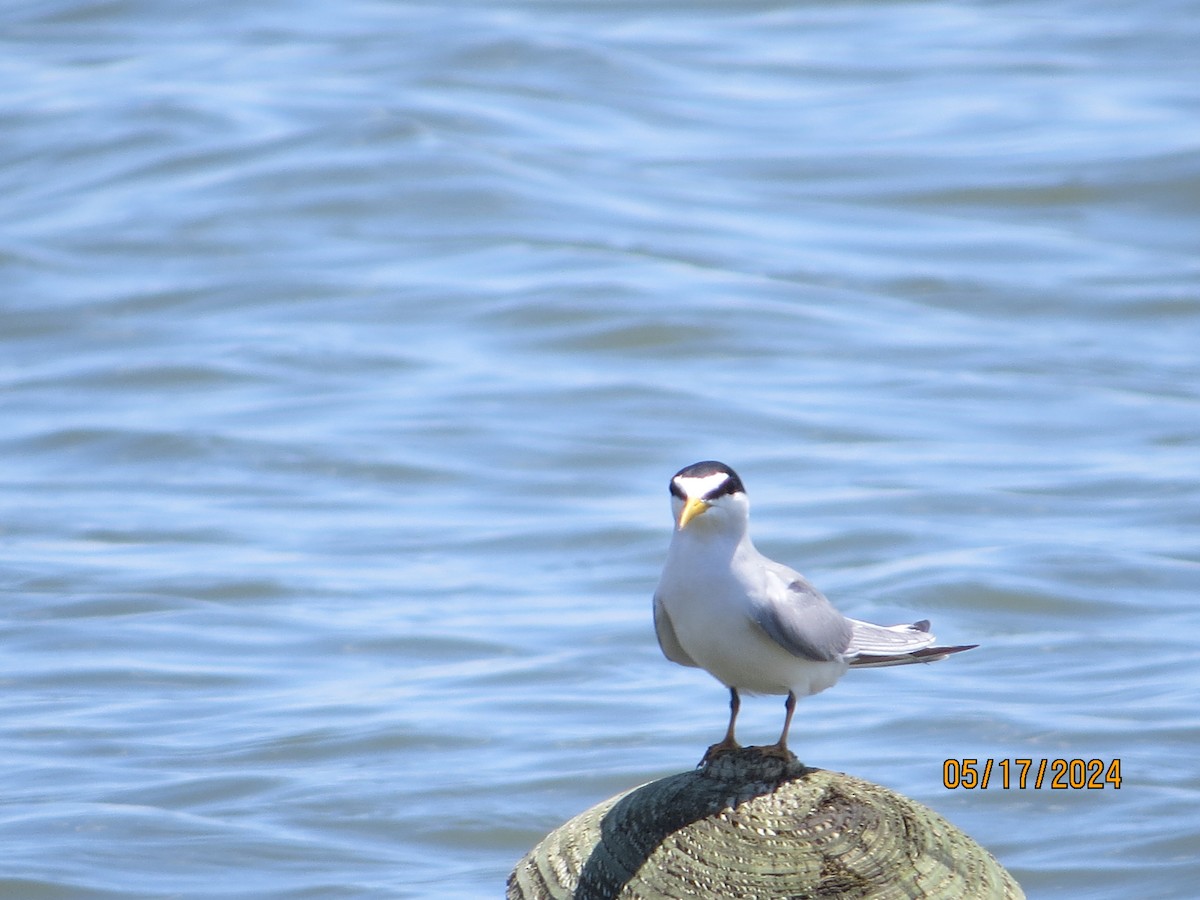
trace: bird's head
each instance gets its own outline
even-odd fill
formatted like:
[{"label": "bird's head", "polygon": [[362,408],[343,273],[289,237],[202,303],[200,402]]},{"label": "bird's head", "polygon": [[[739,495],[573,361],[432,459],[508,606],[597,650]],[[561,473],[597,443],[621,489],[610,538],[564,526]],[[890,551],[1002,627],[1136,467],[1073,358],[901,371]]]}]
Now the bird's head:
[{"label": "bird's head", "polygon": [[738,475],[725,464],[715,461],[702,461],[683,468],[672,477],[670,484],[671,500],[677,531],[681,532],[688,528],[733,530],[739,533],[745,529],[749,506],[744,487]]}]

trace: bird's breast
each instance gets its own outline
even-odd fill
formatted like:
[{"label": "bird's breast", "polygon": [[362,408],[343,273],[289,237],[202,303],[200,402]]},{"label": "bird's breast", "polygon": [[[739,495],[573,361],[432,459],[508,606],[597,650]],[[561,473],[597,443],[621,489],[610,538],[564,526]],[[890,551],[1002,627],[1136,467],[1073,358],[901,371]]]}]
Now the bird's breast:
[{"label": "bird's breast", "polygon": [[771,639],[752,619],[747,586],[715,572],[693,579],[677,579],[673,583],[660,585],[659,595],[681,646],[693,660],[725,685],[752,693],[783,694],[792,691],[802,696],[822,691],[837,681],[847,668],[843,661],[819,662],[795,656]]}]

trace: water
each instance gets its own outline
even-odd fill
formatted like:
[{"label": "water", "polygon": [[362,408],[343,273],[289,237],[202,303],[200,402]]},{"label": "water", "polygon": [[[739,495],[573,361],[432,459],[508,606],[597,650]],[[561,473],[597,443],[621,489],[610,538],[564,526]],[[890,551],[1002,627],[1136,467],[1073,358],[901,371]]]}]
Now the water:
[{"label": "water", "polygon": [[[705,675],[667,664],[654,643],[648,605],[668,537],[667,478],[682,465],[712,456],[736,466],[749,487],[759,547],[805,571],[849,614],[888,622],[930,617],[943,640],[984,646],[936,667],[858,673],[799,707],[793,743],[805,761],[875,780],[933,806],[994,852],[1033,897],[1191,897],[1200,878],[1195,654],[1200,426],[1200,108],[1197,3],[759,3],[157,4],[65,1],[8,4],[0,31],[0,415],[0,453],[2,897],[496,897],[512,864],[551,827],[621,789],[690,767],[724,727],[725,693]],[[1121,790],[945,790],[944,758],[1121,758]],[[782,705],[772,697],[745,702],[743,738],[772,740]]]}]

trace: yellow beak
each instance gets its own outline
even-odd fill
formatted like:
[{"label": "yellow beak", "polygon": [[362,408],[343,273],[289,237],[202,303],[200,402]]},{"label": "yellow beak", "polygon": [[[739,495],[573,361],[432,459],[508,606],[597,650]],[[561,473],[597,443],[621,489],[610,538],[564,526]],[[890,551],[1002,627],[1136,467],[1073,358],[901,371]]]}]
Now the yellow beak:
[{"label": "yellow beak", "polygon": [[678,527],[682,531],[693,519],[707,511],[710,505],[709,503],[702,499],[694,498],[689,498],[686,503],[679,516]]}]

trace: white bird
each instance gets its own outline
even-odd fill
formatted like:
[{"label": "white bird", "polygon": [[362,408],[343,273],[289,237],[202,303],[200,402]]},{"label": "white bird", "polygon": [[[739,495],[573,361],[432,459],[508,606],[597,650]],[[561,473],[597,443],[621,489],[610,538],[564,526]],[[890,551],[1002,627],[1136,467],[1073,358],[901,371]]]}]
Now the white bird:
[{"label": "white bird", "polygon": [[730,719],[724,739],[710,747],[704,758],[739,747],[733,732],[740,705],[740,692],[787,695],[785,720],[778,742],[760,749],[766,754],[788,758],[787,739],[797,697],[813,695],[834,685],[850,668],[887,666],[936,661],[979,645],[936,647],[926,619],[910,625],[881,626],[845,617],[798,572],[759,553],[748,536],[749,503],[740,477],[722,462],[702,461],[681,469],[670,482],[675,528],[654,599],[654,622],[659,644],[667,659],[685,666],[703,668],[730,689]]}]

